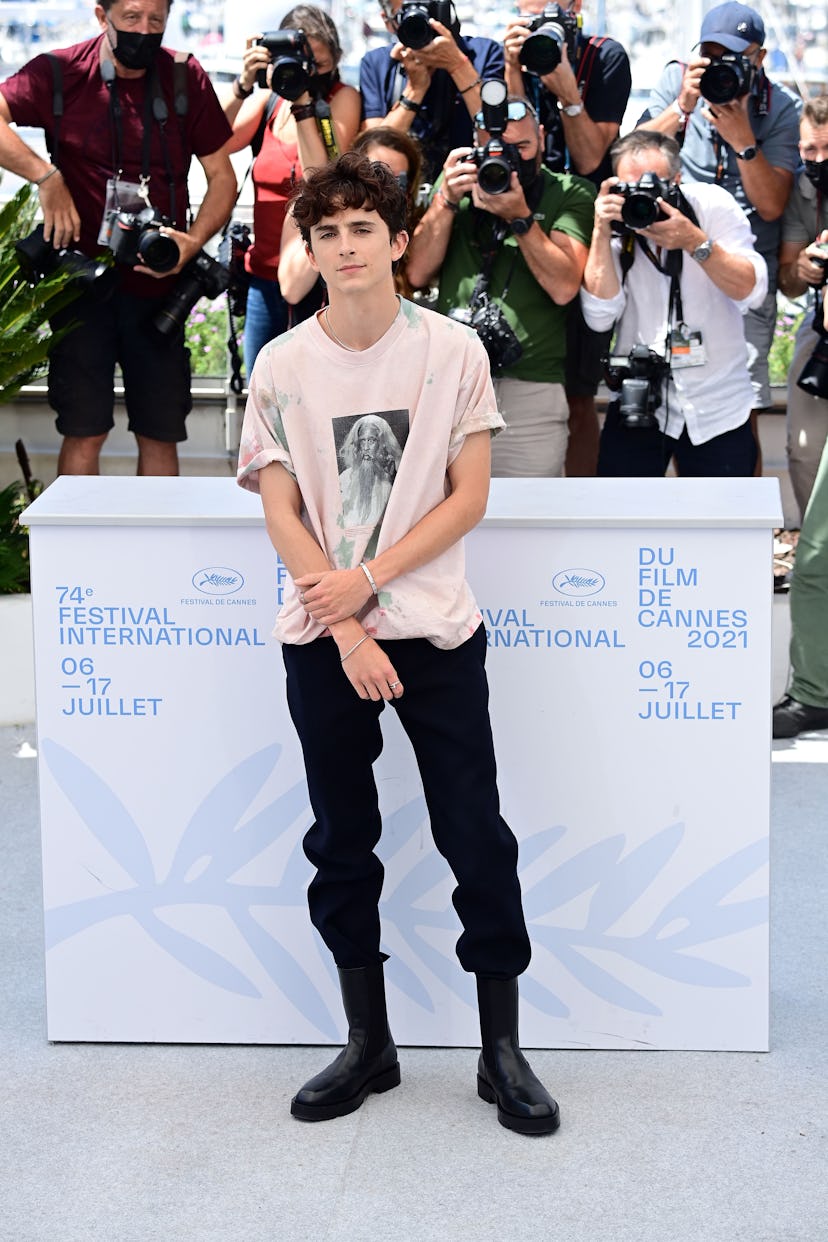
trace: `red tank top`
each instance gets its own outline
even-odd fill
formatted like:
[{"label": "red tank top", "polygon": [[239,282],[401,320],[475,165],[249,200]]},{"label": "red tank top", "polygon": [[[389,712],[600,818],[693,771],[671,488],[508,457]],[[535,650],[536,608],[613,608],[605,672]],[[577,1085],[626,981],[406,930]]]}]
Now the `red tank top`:
[{"label": "red tank top", "polygon": [[[283,114],[283,109],[290,106],[285,100],[281,100],[265,129],[261,149],[253,164],[251,176],[254,188],[253,228],[254,240],[246,253],[245,264],[247,271],[258,278],[275,280],[279,263],[281,236],[288,202],[296,182],[302,175],[297,142],[287,143],[273,133],[273,125]],[[337,82],[333,87],[328,102],[342,88],[343,83]]]}]

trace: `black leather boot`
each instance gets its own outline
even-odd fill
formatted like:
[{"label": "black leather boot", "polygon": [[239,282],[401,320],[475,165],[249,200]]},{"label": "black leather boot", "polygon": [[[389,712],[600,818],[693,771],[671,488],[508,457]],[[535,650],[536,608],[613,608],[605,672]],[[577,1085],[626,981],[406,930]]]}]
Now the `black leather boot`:
[{"label": "black leather boot", "polygon": [[400,1072],[396,1049],[388,1028],[384,983],[383,966],[381,962],[369,968],[339,969],[340,988],[349,1028],[348,1043],[331,1064],[304,1085],[291,1102],[291,1114],[298,1119],[309,1121],[329,1120],[356,1111],[369,1093],[380,1093],[400,1085]]},{"label": "black leather boot", "polygon": [[479,1096],[485,1101],[497,1104],[497,1113],[500,1124],[521,1134],[542,1135],[554,1132],[560,1124],[559,1108],[533,1072],[520,1049],[518,1039],[518,979],[502,980],[487,978],[477,975],[477,985],[482,1041],[482,1050],[478,1064],[477,1087]]}]

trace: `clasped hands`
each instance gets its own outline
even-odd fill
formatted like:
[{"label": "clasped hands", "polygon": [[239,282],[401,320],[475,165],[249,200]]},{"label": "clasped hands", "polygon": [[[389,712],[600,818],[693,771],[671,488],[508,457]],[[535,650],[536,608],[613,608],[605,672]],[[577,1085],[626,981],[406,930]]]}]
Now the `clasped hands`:
[{"label": "clasped hands", "polygon": [[329,626],[355,616],[374,595],[366,575],[360,567],[309,573],[296,578],[295,584],[299,591],[299,599],[307,614],[323,626]]}]

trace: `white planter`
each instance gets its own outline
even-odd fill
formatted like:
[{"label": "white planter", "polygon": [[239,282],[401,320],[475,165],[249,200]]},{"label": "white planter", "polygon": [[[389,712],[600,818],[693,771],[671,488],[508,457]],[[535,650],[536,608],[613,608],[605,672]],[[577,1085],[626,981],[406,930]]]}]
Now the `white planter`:
[{"label": "white planter", "polygon": [[35,712],[32,601],[30,595],[0,595],[0,726],[34,723]]}]

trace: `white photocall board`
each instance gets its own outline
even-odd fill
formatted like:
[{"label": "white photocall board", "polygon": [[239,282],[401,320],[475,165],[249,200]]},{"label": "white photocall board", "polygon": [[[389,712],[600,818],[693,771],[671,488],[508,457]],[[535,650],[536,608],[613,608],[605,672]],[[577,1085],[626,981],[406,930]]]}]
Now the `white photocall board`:
[{"label": "white photocall board", "polygon": [[[488,629],[491,705],[504,813],[520,841],[520,874],[534,958],[521,984],[523,1041],[527,1047],[760,1050],[768,1048],[768,897],[771,640],[771,528],[782,520],[776,480],[494,480],[487,519],[467,540],[468,572]],[[227,479],[60,478],[27,511],[31,524],[49,1039],[60,1041],[324,1043],[342,1039],[344,1026],[334,966],[308,920],[305,893],[311,873],[301,842],[311,821],[300,751],[287,711],[280,648],[269,635],[285,577],[265,534],[259,502]],[[384,818],[383,940],[393,1032],[399,1044],[476,1045],[479,1035],[473,982],[453,955],[460,928],[451,903],[452,878],[432,842],[413,758],[392,708],[383,712],[385,749],[376,769]]]}]

